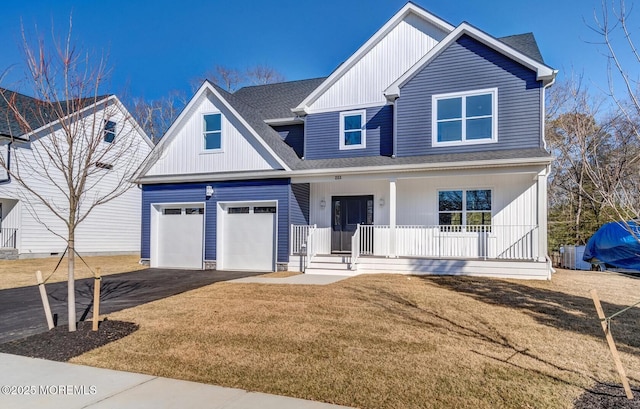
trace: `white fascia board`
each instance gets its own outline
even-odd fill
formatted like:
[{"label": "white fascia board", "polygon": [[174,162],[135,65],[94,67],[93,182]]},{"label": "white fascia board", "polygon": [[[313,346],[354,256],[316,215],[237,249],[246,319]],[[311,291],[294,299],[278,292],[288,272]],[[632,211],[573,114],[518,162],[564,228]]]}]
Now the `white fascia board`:
[{"label": "white fascia board", "polygon": [[499,168],[518,166],[546,166],[554,159],[551,157],[539,157],[535,158],[525,158],[446,162],[380,166],[312,169],[287,171],[279,170],[219,173],[206,173],[183,175],[144,176],[134,181],[135,183],[144,184],[175,183],[202,182],[278,178],[295,178],[333,176],[337,174],[344,175],[365,175],[386,174],[390,172],[410,172],[461,169]]},{"label": "white fascia board", "polygon": [[401,9],[348,59],[343,63],[296,107],[292,109],[293,114],[303,115],[307,113],[308,106],[317,100],[320,96],[373,48],[376,44],[408,15],[412,13],[434,25],[446,32],[451,32],[455,27],[445,21],[410,2],[409,2]]},{"label": "white fascia board", "polygon": [[406,72],[386,89],[384,93],[388,100],[396,100],[400,95],[400,88],[416,75],[422,68],[428,64],[462,36],[466,34],[510,58],[531,69],[537,73],[537,80],[542,81],[546,84],[554,81],[558,71],[527,56],[495,38],[467,23],[463,22],[444,39],[433,48]]}]

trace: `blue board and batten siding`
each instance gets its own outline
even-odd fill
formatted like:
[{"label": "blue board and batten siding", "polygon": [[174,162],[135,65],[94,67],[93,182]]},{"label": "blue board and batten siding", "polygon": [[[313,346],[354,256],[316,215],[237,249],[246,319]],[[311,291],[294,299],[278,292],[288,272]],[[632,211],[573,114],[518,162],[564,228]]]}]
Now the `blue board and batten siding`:
[{"label": "blue board and batten siding", "polygon": [[[272,200],[278,202],[277,239],[277,263],[285,263],[289,262],[289,225],[290,221],[301,224],[308,224],[309,204],[308,185],[290,185],[290,179],[225,182],[171,184],[143,185],[141,250],[142,258],[148,259],[150,255],[150,220],[152,204],[201,202],[205,202],[205,260],[216,260],[217,254],[216,244],[217,236],[217,202],[245,201],[263,201]],[[214,193],[211,198],[206,199],[205,190],[207,185],[213,186]]]},{"label": "blue board and batten siding", "polygon": [[393,152],[393,109],[390,104],[378,107],[366,108],[366,148],[360,149],[340,150],[340,113],[349,111],[339,111],[311,114],[306,116],[305,159],[310,160],[319,159],[343,158],[369,156],[390,156]]},{"label": "blue board and batten siding", "polygon": [[[541,82],[536,80],[536,73],[485,45],[465,35],[452,44],[402,87],[400,97],[396,102],[397,128],[397,157],[406,156],[471,152],[507,149],[542,147],[541,128]],[[498,87],[498,142],[463,146],[432,147],[432,95],[437,94],[468,91]]]}]

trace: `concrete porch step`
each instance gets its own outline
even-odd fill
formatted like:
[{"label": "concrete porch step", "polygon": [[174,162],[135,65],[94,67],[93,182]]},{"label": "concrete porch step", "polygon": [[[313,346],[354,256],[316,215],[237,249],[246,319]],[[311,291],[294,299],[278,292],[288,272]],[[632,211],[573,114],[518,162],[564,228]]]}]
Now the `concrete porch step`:
[{"label": "concrete porch step", "polygon": [[312,259],[305,271],[306,274],[337,275],[356,275],[357,272],[350,270],[350,261],[351,257],[346,255],[315,255]]},{"label": "concrete porch step", "polygon": [[18,250],[13,248],[0,248],[0,260],[17,260],[18,258]]}]

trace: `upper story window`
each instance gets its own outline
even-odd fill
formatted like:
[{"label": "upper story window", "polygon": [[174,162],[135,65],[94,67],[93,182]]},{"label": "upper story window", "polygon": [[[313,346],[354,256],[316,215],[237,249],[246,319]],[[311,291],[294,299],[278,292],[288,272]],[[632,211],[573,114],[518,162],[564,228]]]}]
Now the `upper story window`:
[{"label": "upper story window", "polygon": [[349,111],[340,113],[340,149],[342,150],[366,148],[366,112],[364,109],[359,111]]},{"label": "upper story window", "polygon": [[438,192],[439,214],[439,226],[484,226],[491,225],[492,203],[492,199],[491,190],[487,189],[479,190],[450,190]]},{"label": "upper story window", "polygon": [[433,139],[432,146],[445,146],[486,143],[497,142],[497,88],[492,89],[436,95],[432,96],[433,126],[432,131]]},{"label": "upper story window", "polygon": [[220,151],[222,148],[222,116],[219,112],[214,114],[207,114],[203,115],[203,119],[204,151]]},{"label": "upper story window", "polygon": [[105,120],[104,129],[104,141],[108,143],[113,143],[115,139],[116,133],[116,122],[108,120]]}]

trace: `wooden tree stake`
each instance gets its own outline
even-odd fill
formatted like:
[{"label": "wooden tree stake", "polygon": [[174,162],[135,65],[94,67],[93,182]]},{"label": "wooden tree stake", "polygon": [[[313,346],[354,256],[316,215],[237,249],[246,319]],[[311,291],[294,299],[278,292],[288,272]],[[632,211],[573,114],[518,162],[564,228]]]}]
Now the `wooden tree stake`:
[{"label": "wooden tree stake", "polygon": [[101,275],[101,269],[97,267],[96,271],[96,275],[94,278],[94,297],[93,310],[93,314],[92,331],[98,331],[99,315],[100,289]]},{"label": "wooden tree stake", "polygon": [[36,277],[42,301],[49,330],[55,327],[54,326],[52,315],[48,298],[45,288],[44,282],[43,280],[41,271],[38,270],[36,273]]},{"label": "wooden tree stake", "polygon": [[634,398],[623,366],[621,361],[614,341],[610,331],[608,323],[600,302],[596,289],[592,289],[590,292],[607,341],[609,347],[612,354],[615,365],[621,379],[626,395],[629,400]]}]

